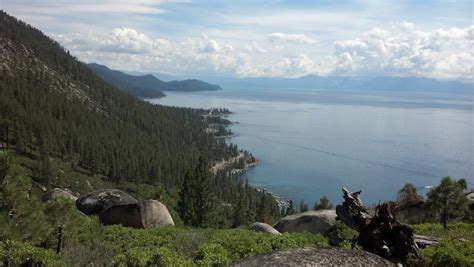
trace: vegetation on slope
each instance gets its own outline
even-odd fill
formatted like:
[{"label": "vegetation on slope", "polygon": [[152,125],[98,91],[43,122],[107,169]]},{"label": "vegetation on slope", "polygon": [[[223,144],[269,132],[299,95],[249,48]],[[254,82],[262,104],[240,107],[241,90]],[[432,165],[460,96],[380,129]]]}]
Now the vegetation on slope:
[{"label": "vegetation on slope", "polygon": [[[140,230],[115,226],[104,226],[99,223],[97,217],[88,217],[81,214],[76,210],[74,203],[67,199],[54,199],[45,203],[40,200],[43,193],[36,185],[27,168],[21,165],[28,165],[24,158],[15,156],[3,151],[2,158],[8,157],[7,169],[0,169],[2,187],[0,191],[0,241],[0,262],[17,265],[21,263],[52,265],[84,265],[92,263],[96,265],[108,264],[146,266],[154,264],[160,266],[187,265],[224,266],[250,256],[275,250],[296,247],[329,247],[328,240],[324,236],[307,233],[286,233],[282,235],[271,235],[260,232],[254,232],[244,229],[184,228],[182,222],[178,222],[176,227]],[[413,226],[416,233],[442,238],[440,244],[422,250],[420,258],[411,258],[411,266],[472,266],[474,237],[474,225],[466,223],[451,223],[445,232],[441,224],[427,223]],[[337,222],[326,235],[344,240],[340,246],[350,249],[354,231]],[[147,198],[157,193],[152,186],[139,185],[134,194],[138,198]],[[62,248],[60,253],[56,254],[58,226],[62,226],[63,231]],[[66,176],[65,181],[75,182],[75,173],[70,169],[65,168],[62,175]],[[81,176],[92,184],[109,183],[97,177]],[[55,160],[53,168],[67,166],[59,160]],[[159,199],[168,204],[170,198]],[[85,181],[83,185],[87,191],[88,186]],[[128,184],[132,189],[134,184]],[[2,161],[0,165],[5,166]]]},{"label": "vegetation on slope", "polygon": [[415,266],[474,266],[474,223],[454,223],[449,225],[446,230],[441,224],[437,224],[425,223],[427,224],[411,225],[414,229],[415,233],[419,234],[432,236],[441,238],[441,241],[437,245],[431,246],[421,250],[419,258],[413,256],[410,260],[410,265]]},{"label": "vegetation on slope", "polygon": [[[243,229],[232,229],[224,230],[195,228],[191,229],[176,227],[139,230],[120,226],[104,226],[99,224],[97,217],[88,217],[78,212],[71,200],[59,198],[53,199],[45,203],[40,200],[41,194],[35,187],[34,182],[25,168],[20,165],[17,158],[2,152],[2,157],[8,156],[8,169],[2,171],[2,187],[0,191],[0,241],[0,262],[7,264],[33,263],[51,265],[86,265],[92,263],[96,265],[109,264],[143,266],[154,264],[168,266],[188,264],[199,265],[225,265],[253,255],[279,249],[306,246],[329,247],[327,241],[323,236],[306,233],[294,233],[278,236],[253,232]],[[60,253],[56,256],[58,226],[62,227],[62,244]]]}]

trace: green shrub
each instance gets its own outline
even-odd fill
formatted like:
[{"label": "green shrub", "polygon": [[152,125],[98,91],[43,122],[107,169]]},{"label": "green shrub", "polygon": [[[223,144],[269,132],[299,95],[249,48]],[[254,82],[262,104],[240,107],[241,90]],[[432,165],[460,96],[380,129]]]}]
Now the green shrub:
[{"label": "green shrub", "polygon": [[415,266],[474,266],[474,243],[465,241],[453,240],[441,240],[437,245],[426,248],[420,251],[420,258],[411,257],[409,261],[410,265]]},{"label": "green shrub", "polygon": [[52,250],[42,249],[31,245],[27,243],[8,240],[0,242],[0,265],[13,266],[25,265],[42,266],[56,266],[61,265],[59,259],[56,254]]},{"label": "green shrub", "polygon": [[9,167],[5,178],[0,188],[0,236],[5,240],[9,239],[14,240],[28,240],[32,245],[43,244],[51,235],[53,228],[47,223],[47,219],[43,211],[45,207],[38,198],[31,193],[33,186],[33,180],[26,174],[26,170],[18,164],[14,158],[10,158]]},{"label": "green shrub", "polygon": [[284,249],[296,247],[329,247],[327,240],[321,235],[316,235],[309,233],[286,233],[282,235],[272,235],[267,233],[257,232],[241,229],[232,229],[228,230],[205,230],[205,233],[208,238],[207,242],[212,243],[221,244],[223,248],[229,252],[230,257],[233,262],[245,258],[258,254]]},{"label": "green shrub", "polygon": [[340,221],[336,221],[326,233],[325,235],[329,238],[333,239],[336,242],[340,242],[338,246],[348,249],[352,249],[352,243],[353,237],[358,235],[358,232],[357,232],[346,225]]},{"label": "green shrub", "polygon": [[227,251],[229,251],[231,259],[234,261],[252,256],[257,254],[266,252],[272,250],[271,245],[268,238],[265,238],[266,233],[257,233],[238,229],[233,230],[213,231],[208,234],[209,238],[209,242],[217,243],[218,244],[222,244]]},{"label": "green shrub", "polygon": [[319,234],[303,233],[285,233],[281,235],[271,235],[271,245],[273,250],[281,250],[290,248],[301,247],[316,247],[325,248],[330,246],[326,238]]},{"label": "green shrub", "polygon": [[166,248],[159,247],[161,248],[157,248],[145,250],[137,248],[132,249],[122,254],[117,255],[113,261],[115,266],[180,266],[191,266],[194,264],[180,255]]},{"label": "green shrub", "polygon": [[435,224],[427,223],[425,224],[411,225],[417,235],[418,234],[441,238],[441,241],[436,245],[428,247],[420,251],[420,257],[418,258],[412,256],[410,259],[410,264],[414,266],[474,266],[474,225],[465,223],[455,223],[449,224],[447,229],[445,230],[441,224]]},{"label": "green shrub", "polygon": [[219,244],[211,243],[207,243],[202,245],[197,249],[195,257],[196,263],[200,265],[207,266],[225,266],[230,265],[231,261],[229,253],[224,247]]}]

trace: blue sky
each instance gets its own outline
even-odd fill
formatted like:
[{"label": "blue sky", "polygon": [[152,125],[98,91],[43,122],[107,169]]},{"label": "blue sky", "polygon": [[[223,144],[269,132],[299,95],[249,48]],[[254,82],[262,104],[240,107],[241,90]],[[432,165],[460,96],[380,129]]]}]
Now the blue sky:
[{"label": "blue sky", "polygon": [[474,81],[474,45],[473,1],[374,1],[370,0],[348,1],[254,1],[140,0],[74,1],[66,0],[0,0],[2,9],[40,29],[57,40],[80,59],[86,62],[98,62],[117,69],[146,72],[157,72],[183,76],[276,77],[296,77],[309,74],[326,75],[365,75],[418,76],[469,81]]}]

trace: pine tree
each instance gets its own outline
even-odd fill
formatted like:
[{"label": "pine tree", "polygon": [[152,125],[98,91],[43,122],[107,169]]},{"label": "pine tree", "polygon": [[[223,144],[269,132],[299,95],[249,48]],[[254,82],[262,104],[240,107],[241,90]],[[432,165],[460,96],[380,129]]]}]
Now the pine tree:
[{"label": "pine tree", "polygon": [[288,208],[287,206],[286,214],[285,214],[286,216],[291,215],[296,213],[293,202],[291,199],[289,202]]},{"label": "pine tree", "polygon": [[246,208],[245,210],[246,197],[244,189],[241,185],[240,187],[240,191],[236,205],[234,205],[233,216],[233,227],[237,227],[241,225],[246,224]]},{"label": "pine tree", "polygon": [[454,218],[461,217],[464,215],[468,208],[468,201],[463,192],[467,187],[467,183],[465,179],[453,180],[449,177],[444,177],[441,181],[440,185],[432,189],[427,193],[428,199],[426,203],[427,207],[434,213],[438,216],[440,221],[445,229],[447,229],[447,224],[449,220]]},{"label": "pine tree", "polygon": [[195,208],[194,200],[195,202],[192,189],[193,185],[192,184],[195,180],[192,172],[188,171],[185,176],[183,184],[179,195],[180,197],[178,204],[178,212],[181,218],[186,225],[193,225],[193,218],[195,218],[195,213],[194,206]]},{"label": "pine tree", "polygon": [[257,212],[257,219],[260,223],[261,222],[267,223],[269,218],[270,211],[268,206],[267,205],[267,194],[263,193],[261,197],[258,205]]},{"label": "pine tree", "polygon": [[40,143],[40,157],[38,161],[37,160],[36,174],[39,178],[40,182],[45,183],[43,184],[48,185],[53,175],[50,156],[49,151],[49,141],[48,136],[46,133],[42,132],[41,131],[39,139]]},{"label": "pine tree", "polygon": [[403,188],[398,191],[397,197],[397,201],[401,202],[402,201],[407,201],[420,200],[423,198],[417,193],[417,189],[414,186],[414,185],[410,183],[406,183]]},{"label": "pine tree", "polygon": [[332,209],[333,207],[333,206],[330,202],[328,198],[325,195],[320,198],[319,203],[316,201],[313,207],[313,210],[321,210]]},{"label": "pine tree", "polygon": [[200,155],[198,166],[195,173],[196,183],[194,183],[194,190],[196,197],[196,215],[195,226],[208,226],[207,224],[209,220],[210,213],[214,210],[216,199],[213,191],[212,190],[212,175],[209,170],[208,164],[203,160],[205,159]]},{"label": "pine tree", "polygon": [[305,201],[301,200],[299,208],[300,212],[305,212],[309,210],[307,209],[309,209],[307,204],[303,202]]},{"label": "pine tree", "polygon": [[178,210],[182,219],[185,224],[197,227],[207,227],[210,219],[210,214],[214,209],[216,200],[212,188],[212,176],[207,165],[202,157],[200,157],[198,165],[193,172],[188,172],[185,177],[180,193],[180,199],[178,205]]}]

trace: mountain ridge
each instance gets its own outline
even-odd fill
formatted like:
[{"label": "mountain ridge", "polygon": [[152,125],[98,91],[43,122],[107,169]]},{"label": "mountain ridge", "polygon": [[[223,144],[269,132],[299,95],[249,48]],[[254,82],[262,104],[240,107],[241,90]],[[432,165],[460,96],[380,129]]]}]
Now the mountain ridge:
[{"label": "mountain ridge", "polygon": [[89,68],[105,81],[132,95],[139,97],[148,98],[162,97],[166,95],[162,91],[215,91],[223,89],[219,86],[214,84],[210,84],[196,79],[176,80],[165,82],[157,78],[153,74],[135,75],[127,74],[121,71],[111,69],[106,66],[95,63],[90,63],[86,65]]},{"label": "mountain ridge", "polygon": [[296,78],[270,77],[234,78],[214,77],[207,77],[206,80],[213,83],[217,83],[224,87],[232,87],[247,86],[251,87],[292,88],[324,89],[333,90],[362,90],[385,91],[415,91],[438,92],[470,93],[474,92],[474,84],[460,81],[444,80],[440,80],[422,77],[380,76],[320,76],[312,74]]}]

